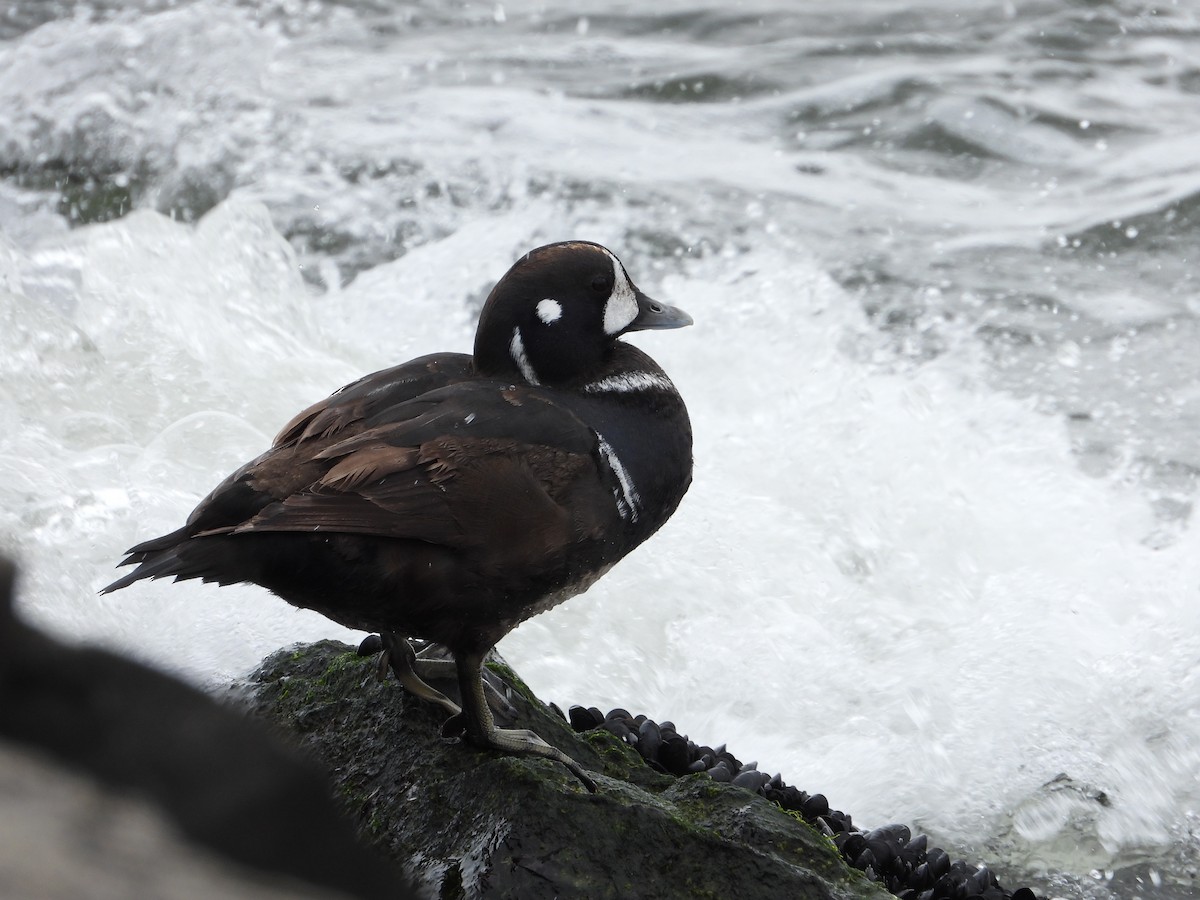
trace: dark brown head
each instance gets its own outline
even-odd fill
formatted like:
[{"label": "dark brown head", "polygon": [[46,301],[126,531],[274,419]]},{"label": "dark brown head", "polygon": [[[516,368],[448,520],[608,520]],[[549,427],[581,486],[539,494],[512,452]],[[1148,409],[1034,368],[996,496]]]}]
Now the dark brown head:
[{"label": "dark brown head", "polygon": [[572,241],[541,246],[522,257],[493,288],[481,312],[474,348],[475,367],[481,374],[533,384],[558,385],[584,378],[602,368],[618,336],[633,330],[682,327],[692,323],[692,318],[680,310],[649,298],[634,285],[617,257],[597,243]]}]

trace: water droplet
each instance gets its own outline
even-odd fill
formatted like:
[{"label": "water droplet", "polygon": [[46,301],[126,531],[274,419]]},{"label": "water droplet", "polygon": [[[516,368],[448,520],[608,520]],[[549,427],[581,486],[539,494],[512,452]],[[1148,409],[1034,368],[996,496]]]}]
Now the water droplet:
[{"label": "water droplet", "polygon": [[1060,345],[1056,352],[1056,359],[1063,366],[1069,368],[1077,368],[1081,362],[1082,354],[1080,347],[1075,341],[1067,341]]}]

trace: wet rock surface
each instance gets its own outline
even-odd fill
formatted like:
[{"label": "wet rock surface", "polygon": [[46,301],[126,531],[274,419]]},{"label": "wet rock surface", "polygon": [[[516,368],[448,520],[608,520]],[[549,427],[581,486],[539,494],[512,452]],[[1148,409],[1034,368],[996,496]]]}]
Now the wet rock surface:
[{"label": "wet rock surface", "polygon": [[[368,840],[408,867],[410,873],[437,897],[627,897],[631,896],[777,898],[907,897],[1033,900],[1031,890],[1006,891],[987,868],[958,863],[901,824],[861,832],[820,794],[811,795],[736,759],[726,748],[698,747],[669,722],[658,723],[629,713],[572,707],[566,716],[536,700],[505,666],[495,662],[490,669],[507,684],[517,716],[503,726],[529,728],[598,775],[599,792],[589,795],[560,764],[481,751],[439,736],[444,712],[408,697],[394,680],[377,681],[375,664],[341,643],[323,642],[273,654],[250,679],[247,701],[255,713],[295,736],[333,773],[338,790]],[[453,695],[450,683],[436,685]]]},{"label": "wet rock surface", "polygon": [[519,714],[509,725],[530,728],[596,774],[599,791],[590,795],[561,764],[483,751],[439,736],[444,711],[408,697],[395,680],[377,681],[375,663],[343,644],[323,642],[271,655],[250,681],[253,711],[294,734],[333,772],[338,789],[370,841],[409,866],[411,874],[436,897],[605,898],[629,897],[852,898],[887,897],[886,892],[843,864],[829,839],[767,799],[701,775],[679,778],[649,768],[631,746],[601,728],[577,736],[564,719],[532,698],[506,669],[491,666],[513,688],[509,698]]}]

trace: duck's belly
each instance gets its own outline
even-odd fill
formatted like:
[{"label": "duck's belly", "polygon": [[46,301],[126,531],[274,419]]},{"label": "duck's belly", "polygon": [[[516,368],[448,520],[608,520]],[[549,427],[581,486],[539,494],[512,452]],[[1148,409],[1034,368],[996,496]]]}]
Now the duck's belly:
[{"label": "duck's belly", "polygon": [[598,548],[583,548],[568,560],[551,561],[536,572],[510,572],[482,564],[470,554],[419,541],[336,534],[254,533],[210,538],[224,545],[222,554],[231,560],[226,572],[210,580],[249,581],[261,585],[293,605],[315,611],[353,630],[388,631],[437,642],[456,650],[486,650],[524,620],[545,611],[586,590],[614,564],[601,558]]}]

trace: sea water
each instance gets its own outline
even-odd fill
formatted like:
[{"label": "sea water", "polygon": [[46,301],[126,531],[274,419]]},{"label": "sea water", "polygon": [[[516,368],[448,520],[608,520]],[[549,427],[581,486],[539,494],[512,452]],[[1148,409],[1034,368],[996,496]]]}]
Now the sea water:
[{"label": "sea water", "polygon": [[22,562],[21,611],[64,639],[101,642],[215,688],[246,673],[266,652],[299,640],[358,637],[255,588],[152,582],[99,598],[126,546],[175,528],[216,481],[263,449],[293,413],[359,375],[429,351],[468,351],[481,298],[517,256],[537,244],[579,236],[611,246],[642,289],[693,314],[694,328],[630,338],[662,363],[686,398],[697,435],[695,483],[673,520],[585,595],[522,625],[499,648],[544,699],[643,712],[827,797],[864,827],[903,820],[959,854],[1062,896],[1182,896],[1195,889],[1200,765],[1200,541],[1191,516],[1200,454],[1200,299],[1194,278],[1200,172],[1200,20],[1188,4],[871,2],[846,11],[815,3],[608,5],[167,1],[129,4],[9,3],[0,34],[0,547]]}]

